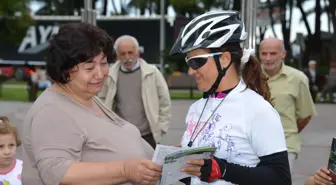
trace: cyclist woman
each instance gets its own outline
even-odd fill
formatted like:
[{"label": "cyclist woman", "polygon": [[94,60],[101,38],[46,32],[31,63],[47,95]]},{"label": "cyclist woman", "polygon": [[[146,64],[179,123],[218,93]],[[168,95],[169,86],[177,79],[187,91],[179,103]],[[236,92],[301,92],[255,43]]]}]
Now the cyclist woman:
[{"label": "cyclist woman", "polygon": [[218,11],[205,13],[193,19],[182,29],[171,51],[171,55],[180,54],[186,54],[186,62],[189,67],[188,74],[196,79],[199,90],[204,92],[203,98],[197,101],[190,106],[186,119],[187,128],[184,133],[181,143],[182,147],[212,146],[217,148],[213,158],[209,160],[189,160],[188,165],[181,170],[192,175],[190,183],[194,185],[206,182],[216,185],[227,185],[231,184],[248,185],[291,185],[291,179],[284,133],[279,115],[271,104],[269,89],[266,78],[263,74],[260,63],[252,54],[253,49],[242,49],[241,44],[247,37],[243,23],[239,18],[239,13],[230,11]]}]

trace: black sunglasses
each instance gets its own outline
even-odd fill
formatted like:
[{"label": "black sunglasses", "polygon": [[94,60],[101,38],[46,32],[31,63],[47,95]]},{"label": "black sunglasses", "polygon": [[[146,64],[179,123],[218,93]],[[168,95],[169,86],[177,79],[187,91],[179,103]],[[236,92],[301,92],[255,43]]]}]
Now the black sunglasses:
[{"label": "black sunglasses", "polygon": [[[215,52],[217,53],[212,53],[199,55],[191,57],[186,56],[185,58],[186,64],[187,62],[188,67],[193,68],[191,69],[196,70],[200,68],[207,63],[209,57],[213,57],[219,55],[220,55],[224,52]],[[231,54],[239,54],[239,52],[232,51]]]},{"label": "black sunglasses", "polygon": [[194,70],[196,70],[200,68],[204,65],[205,65],[208,60],[209,57],[213,57],[217,55],[220,55],[224,52],[218,52],[216,53],[212,53],[199,55],[191,57],[186,56],[185,59],[186,62],[188,66]]}]

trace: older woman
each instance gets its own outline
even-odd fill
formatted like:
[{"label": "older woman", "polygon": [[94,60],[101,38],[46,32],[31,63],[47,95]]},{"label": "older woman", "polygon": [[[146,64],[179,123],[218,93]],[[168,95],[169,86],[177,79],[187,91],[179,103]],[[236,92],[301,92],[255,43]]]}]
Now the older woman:
[{"label": "older woman", "polygon": [[112,41],[106,32],[92,25],[83,23],[73,23],[62,26],[50,43],[49,55],[47,63],[47,71],[54,84],[51,88],[47,89],[35,102],[27,114],[23,126],[23,164],[22,183],[26,185],[57,185],[76,184],[80,185],[129,184],[154,184],[161,175],[161,167],[151,162],[153,150],[142,138],[136,127],[120,118],[103,105],[95,95],[101,90],[108,73],[108,65],[112,60],[113,54]]}]

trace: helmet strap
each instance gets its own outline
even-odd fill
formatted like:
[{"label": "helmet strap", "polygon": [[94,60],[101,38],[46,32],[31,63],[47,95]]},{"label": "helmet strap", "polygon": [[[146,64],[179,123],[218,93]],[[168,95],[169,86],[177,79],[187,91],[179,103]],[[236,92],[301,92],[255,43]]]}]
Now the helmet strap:
[{"label": "helmet strap", "polygon": [[230,62],[228,66],[222,69],[219,58],[221,56],[214,56],[214,58],[218,72],[218,75],[216,80],[210,89],[207,93],[207,94],[211,94],[215,93],[222,79],[226,74],[227,70],[230,66],[232,63],[232,59]]}]

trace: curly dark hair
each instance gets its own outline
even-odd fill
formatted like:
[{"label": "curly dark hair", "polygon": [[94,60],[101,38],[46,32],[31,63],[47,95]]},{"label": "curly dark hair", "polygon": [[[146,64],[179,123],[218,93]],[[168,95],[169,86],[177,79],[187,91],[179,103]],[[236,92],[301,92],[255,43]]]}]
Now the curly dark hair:
[{"label": "curly dark hair", "polygon": [[88,61],[102,52],[107,58],[108,63],[110,63],[114,60],[115,54],[113,48],[113,39],[103,30],[93,25],[86,23],[69,23],[61,26],[58,33],[51,39],[49,48],[48,52],[46,69],[48,74],[53,81],[57,83],[65,84],[69,82],[70,73],[70,69],[71,69],[80,63]]}]

